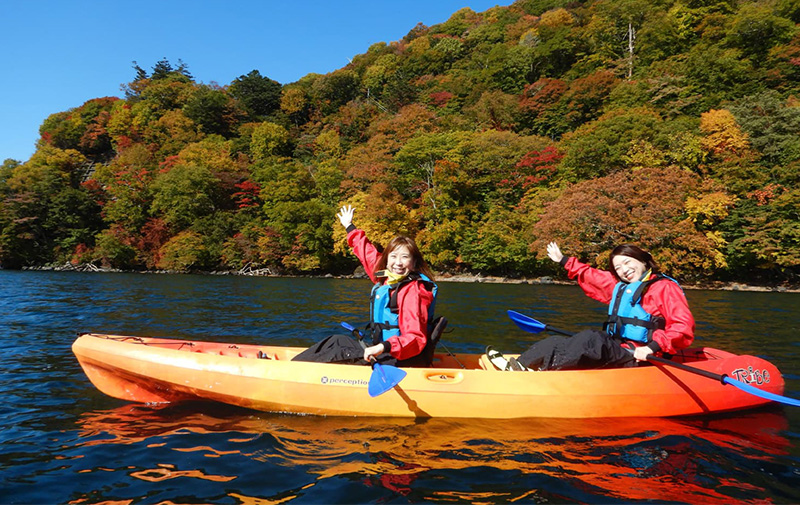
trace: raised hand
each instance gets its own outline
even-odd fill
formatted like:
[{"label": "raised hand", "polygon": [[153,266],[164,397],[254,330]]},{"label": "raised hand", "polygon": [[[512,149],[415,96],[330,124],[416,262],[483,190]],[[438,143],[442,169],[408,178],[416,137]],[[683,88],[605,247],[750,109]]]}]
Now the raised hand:
[{"label": "raised hand", "polygon": [[343,227],[347,228],[352,224],[354,213],[354,209],[351,205],[347,205],[342,207],[337,215],[338,218]]},{"label": "raised hand", "polygon": [[554,242],[550,242],[547,246],[547,253],[549,258],[555,262],[559,263],[563,259],[563,255],[558,245]]}]

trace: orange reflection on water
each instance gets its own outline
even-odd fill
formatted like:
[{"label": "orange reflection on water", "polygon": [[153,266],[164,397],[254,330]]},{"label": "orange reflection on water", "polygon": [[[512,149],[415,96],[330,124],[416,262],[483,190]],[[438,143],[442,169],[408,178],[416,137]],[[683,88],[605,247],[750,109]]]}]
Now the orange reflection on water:
[{"label": "orange reflection on water", "polygon": [[180,452],[191,452],[206,451],[209,453],[204,455],[206,457],[218,457],[226,455],[235,454],[239,454],[239,451],[220,451],[208,446],[197,446],[199,447],[181,448],[174,448],[173,450]]},{"label": "orange reflection on water", "polygon": [[[701,504],[734,503],[728,491],[737,490],[753,495],[763,490],[739,477],[710,473],[707,466],[725,462],[713,460],[733,455],[748,460],[767,460],[786,453],[790,442],[781,434],[789,425],[781,411],[753,411],[744,414],[696,419],[619,419],[561,420],[545,419],[505,420],[433,419],[423,420],[295,416],[258,413],[217,405],[155,409],[139,406],[129,406],[87,414],[80,421],[85,445],[152,443],[151,438],[185,434],[230,434],[216,439],[222,446],[213,448],[204,437],[204,446],[172,449],[178,452],[207,451],[212,458],[233,455],[290,467],[314,476],[316,481],[346,476],[361,475],[365,486],[379,486],[405,496],[414,490],[415,482],[426,473],[475,468],[518,474],[546,475],[595,497],[604,496],[621,500],[665,500]],[[468,489],[426,491],[425,501],[509,502],[542,498],[543,489],[507,490],[498,481],[506,476],[494,473],[472,491]],[[135,473],[134,477],[156,481],[182,476],[224,481],[234,480],[235,476],[209,476],[195,470],[180,472],[162,465],[156,469]],[[282,503],[301,491],[296,489],[271,499],[236,497],[246,503]],[[702,454],[704,446],[715,454]],[[710,481],[716,489],[707,489]]]},{"label": "orange reflection on water", "polygon": [[235,493],[229,493],[229,496],[235,498],[240,501],[244,505],[278,505],[283,503],[288,502],[297,498],[297,496],[295,495],[288,496],[283,498],[274,500],[255,497],[246,496],[241,494]]},{"label": "orange reflection on water", "polygon": [[[106,500],[108,501],[91,502],[95,505],[128,505],[134,501],[132,500]],[[73,500],[67,503],[71,505],[86,503],[86,499],[80,499],[76,500]]]},{"label": "orange reflection on water", "polygon": [[498,493],[478,492],[474,493],[458,492],[452,492],[438,491],[433,493],[443,501],[447,501],[468,502],[474,505],[485,505],[498,503],[498,499],[502,499],[502,503],[514,503],[529,497],[535,502],[547,500],[534,500],[537,490],[533,490],[528,492],[523,493],[518,496],[514,496],[510,493]]},{"label": "orange reflection on water", "polygon": [[208,475],[198,470],[186,470],[184,471],[176,470],[174,465],[164,464],[159,464],[157,468],[138,471],[130,473],[132,477],[151,482],[159,482],[171,479],[183,477],[189,477],[218,482],[228,482],[237,478],[233,476]]}]

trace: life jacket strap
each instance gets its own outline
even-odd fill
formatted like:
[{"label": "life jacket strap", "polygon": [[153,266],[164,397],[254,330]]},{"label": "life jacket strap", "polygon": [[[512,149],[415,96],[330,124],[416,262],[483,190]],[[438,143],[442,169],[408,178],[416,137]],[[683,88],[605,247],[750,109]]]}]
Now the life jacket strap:
[{"label": "life jacket strap", "polygon": [[384,341],[383,336],[384,330],[388,330],[399,329],[399,325],[392,325],[384,323],[371,322],[366,325],[365,330],[365,334],[370,335],[373,345],[376,345]]},{"label": "life jacket strap", "polygon": [[412,272],[396,285],[390,289],[389,309],[394,313],[398,313],[399,309],[398,304],[398,296],[401,289],[403,287],[411,282],[418,281],[423,283],[426,287],[428,289],[432,291],[435,286],[434,282],[427,281],[422,278],[418,272]]},{"label": "life jacket strap", "polygon": [[[366,333],[372,336],[372,340],[375,345],[386,340],[387,336],[399,334],[399,293],[404,287],[413,282],[420,282],[433,293],[434,299],[429,308],[429,319],[433,318],[436,294],[436,284],[423,275],[417,272],[412,272],[395,285],[389,285],[376,283],[370,296],[370,322],[366,327]],[[378,296],[382,297],[382,303],[386,304],[381,308],[379,302],[376,307]],[[430,319],[426,337],[430,338],[431,323]],[[382,294],[378,295],[381,290]]]},{"label": "life jacket strap", "polygon": [[666,321],[663,317],[655,316],[649,321],[636,318],[632,318],[617,316],[615,316],[604,323],[603,328],[606,332],[611,325],[620,328],[624,325],[632,325],[646,328],[652,332],[653,330],[664,329],[666,326]]},{"label": "life jacket strap", "polygon": [[[625,325],[647,328],[646,341],[650,341],[655,330],[665,328],[666,323],[664,318],[655,316],[650,316],[650,320],[641,319],[634,317],[625,317],[619,315],[621,307],[620,307],[624,297],[623,293],[627,286],[620,282],[614,290],[612,303],[609,308],[609,314],[607,319],[603,326],[603,330],[612,335],[625,339],[623,335]],[[665,278],[660,275],[656,275],[649,279],[639,283],[629,300],[630,306],[633,307],[640,303],[642,298],[649,287],[654,283]],[[622,310],[623,314],[628,311]]]}]

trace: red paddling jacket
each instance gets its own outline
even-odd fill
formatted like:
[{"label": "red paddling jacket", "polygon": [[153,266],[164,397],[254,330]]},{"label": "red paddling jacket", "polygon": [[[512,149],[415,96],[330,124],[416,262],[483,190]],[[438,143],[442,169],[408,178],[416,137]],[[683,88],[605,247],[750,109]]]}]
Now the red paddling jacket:
[{"label": "red paddling jacket", "polygon": [[[425,285],[422,281],[408,283],[399,291],[397,300],[400,334],[389,338],[383,342],[387,352],[400,361],[412,358],[422,352],[427,342],[428,315],[430,306],[434,300],[434,295]],[[372,243],[367,239],[364,230],[355,228],[348,231],[347,240],[370,278],[375,283],[381,282],[374,274],[375,266],[381,255]]]},{"label": "red paddling jacket", "polygon": [[[683,292],[678,283],[667,280],[652,283],[641,298],[641,307],[651,315],[665,318],[665,328],[654,330],[651,342],[647,345],[656,352],[661,351],[672,353],[690,346],[693,342],[695,322]],[[573,256],[563,262],[570,279],[576,279],[586,295],[607,305],[611,303],[615,287],[618,282],[617,278],[609,271],[595,269],[579,261]]]}]

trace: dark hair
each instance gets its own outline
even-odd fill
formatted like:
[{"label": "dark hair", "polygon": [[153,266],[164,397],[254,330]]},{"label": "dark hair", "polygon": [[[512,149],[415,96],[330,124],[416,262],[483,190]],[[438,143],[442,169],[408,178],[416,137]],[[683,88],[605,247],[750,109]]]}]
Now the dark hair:
[{"label": "dark hair", "polygon": [[414,262],[414,271],[424,274],[430,279],[434,280],[433,274],[423,257],[418,247],[413,239],[406,236],[400,235],[391,240],[384,250],[381,256],[378,260],[375,266],[375,273],[385,269],[387,264],[388,256],[395,249],[402,246],[406,247],[409,251]]},{"label": "dark hair", "polygon": [[653,274],[657,274],[659,270],[657,265],[650,253],[647,252],[637,246],[630,244],[621,244],[614,248],[611,253],[608,260],[608,269],[618,281],[621,280],[616,272],[613,263],[614,258],[621,255],[633,258],[645,264],[646,268],[652,271]]}]

